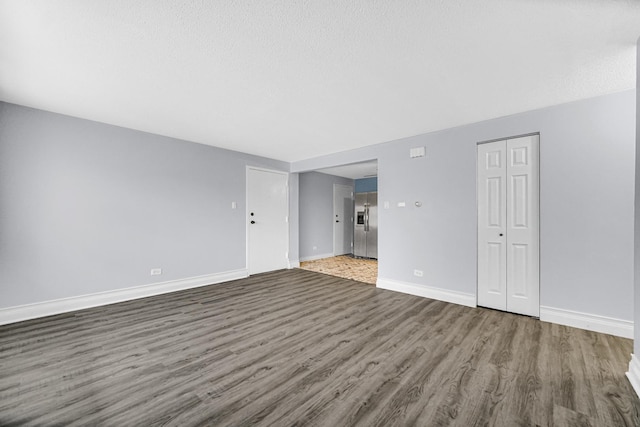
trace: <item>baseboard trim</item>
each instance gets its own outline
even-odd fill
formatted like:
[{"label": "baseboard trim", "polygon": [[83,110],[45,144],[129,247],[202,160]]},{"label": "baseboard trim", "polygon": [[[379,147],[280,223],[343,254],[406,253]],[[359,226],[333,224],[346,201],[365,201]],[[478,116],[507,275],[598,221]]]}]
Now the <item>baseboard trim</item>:
[{"label": "baseboard trim", "polygon": [[204,286],[248,277],[248,271],[243,269],[163,282],[104,292],[48,301],[31,304],[0,309],[0,325],[8,324],[37,318],[120,302]]},{"label": "baseboard trim", "polygon": [[626,338],[633,338],[634,322],[620,319],[556,308],[550,307],[540,306],[540,320],[597,332],[609,334]]},{"label": "baseboard trim", "polygon": [[300,261],[298,260],[288,260],[288,268],[290,269],[299,268],[300,266]]},{"label": "baseboard trim", "polygon": [[636,358],[634,354],[631,354],[631,359],[629,363],[629,370],[626,375],[630,382],[637,396],[640,397],[640,359]]},{"label": "baseboard trim", "polygon": [[312,261],[321,259],[333,257],[334,256],[333,253],[327,253],[325,254],[314,255],[312,256],[306,257],[302,257],[300,258],[300,262],[308,261]]},{"label": "baseboard trim", "polygon": [[378,288],[424,297],[452,303],[472,307],[476,307],[476,298],[475,294],[470,294],[417,284],[392,280],[378,277],[376,285]]}]

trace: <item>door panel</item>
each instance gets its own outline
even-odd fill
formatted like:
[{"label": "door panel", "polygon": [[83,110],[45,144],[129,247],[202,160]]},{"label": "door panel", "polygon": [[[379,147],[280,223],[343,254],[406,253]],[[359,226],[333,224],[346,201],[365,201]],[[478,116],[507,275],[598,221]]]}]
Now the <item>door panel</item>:
[{"label": "door panel", "polygon": [[504,208],[502,205],[502,190],[504,186],[502,177],[493,177],[487,179],[487,198],[486,202],[487,212],[487,227],[502,227],[503,221],[503,214]]},{"label": "door panel", "polygon": [[505,190],[505,172],[506,140],[491,143],[478,145],[478,289],[478,305],[501,310],[506,310],[506,251],[504,235],[505,231],[506,205],[504,200]]},{"label": "door panel", "polygon": [[489,242],[487,246],[487,266],[486,264],[488,279],[488,292],[495,294],[502,294],[501,284],[503,283],[502,277],[502,273],[505,267],[502,254],[504,249],[502,243],[491,243]]},{"label": "door panel", "polygon": [[515,175],[511,177],[510,207],[511,217],[511,226],[515,228],[528,228],[529,204],[528,202],[530,197],[528,185],[528,175]]},{"label": "door panel", "polygon": [[518,244],[513,244],[510,248],[510,252],[507,257],[510,261],[510,267],[514,270],[508,282],[508,288],[509,294],[513,297],[517,297],[522,298],[527,296],[527,271],[529,267],[528,256],[528,245]]},{"label": "door panel", "polygon": [[249,274],[253,274],[281,269],[288,267],[288,224],[287,220],[288,212],[288,177],[286,173],[253,169],[248,169],[247,178],[247,195],[248,247],[248,266]]},{"label": "door panel", "polygon": [[507,310],[512,312],[539,317],[539,174],[538,160],[539,144],[539,137],[535,135],[508,140],[507,145],[509,162],[506,167],[507,179],[508,209],[510,213],[507,218],[507,244],[509,249],[507,256]]},{"label": "door panel", "polygon": [[504,153],[503,148],[501,144],[498,144],[494,147],[483,147],[486,149],[490,149],[486,153],[486,170],[493,169],[501,169],[504,162]]}]

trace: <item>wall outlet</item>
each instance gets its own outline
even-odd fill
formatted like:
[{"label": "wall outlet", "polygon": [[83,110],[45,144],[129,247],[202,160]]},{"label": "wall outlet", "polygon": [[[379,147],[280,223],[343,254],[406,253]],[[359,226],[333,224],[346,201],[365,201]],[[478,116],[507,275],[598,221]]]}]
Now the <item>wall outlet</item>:
[{"label": "wall outlet", "polygon": [[415,269],[414,272],[414,276],[421,277],[423,277],[423,272],[424,271]]},{"label": "wall outlet", "polygon": [[161,275],[162,273],[162,269],[160,268],[153,268],[155,269],[151,269],[150,274],[153,276],[157,275]]},{"label": "wall outlet", "polygon": [[317,250],[317,246],[313,246],[313,250],[316,251]]}]

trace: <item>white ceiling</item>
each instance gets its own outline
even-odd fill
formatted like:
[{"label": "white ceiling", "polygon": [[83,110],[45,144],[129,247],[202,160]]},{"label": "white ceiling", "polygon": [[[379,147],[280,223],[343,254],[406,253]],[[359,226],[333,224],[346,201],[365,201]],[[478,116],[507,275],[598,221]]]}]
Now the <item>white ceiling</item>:
[{"label": "white ceiling", "polygon": [[0,0],[0,100],[287,161],[294,161],[570,101],[635,88],[635,44],[640,32],[640,1],[634,0],[272,0],[268,1],[234,0],[198,1],[158,0]]}]

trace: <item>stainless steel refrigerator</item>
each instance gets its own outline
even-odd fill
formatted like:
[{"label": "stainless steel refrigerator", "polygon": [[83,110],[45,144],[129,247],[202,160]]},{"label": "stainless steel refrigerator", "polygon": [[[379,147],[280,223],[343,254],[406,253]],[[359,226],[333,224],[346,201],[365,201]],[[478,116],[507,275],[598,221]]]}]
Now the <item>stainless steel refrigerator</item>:
[{"label": "stainless steel refrigerator", "polygon": [[370,192],[366,193],[355,193],[355,214],[354,237],[354,256],[373,258],[377,259],[377,254],[378,238],[377,234],[378,230],[377,215],[377,192]]}]

